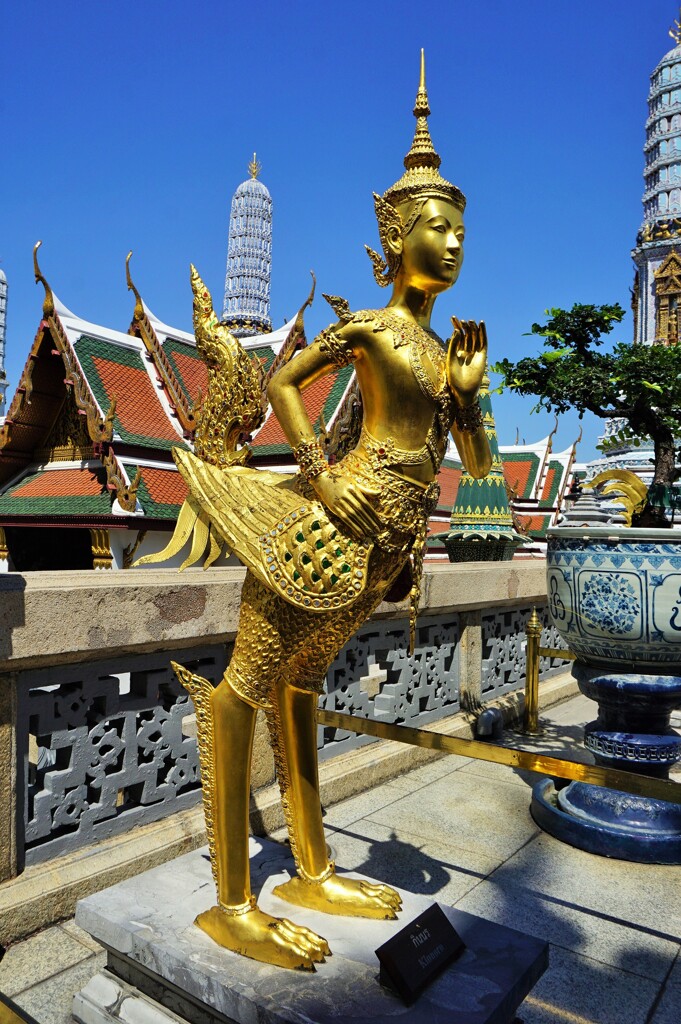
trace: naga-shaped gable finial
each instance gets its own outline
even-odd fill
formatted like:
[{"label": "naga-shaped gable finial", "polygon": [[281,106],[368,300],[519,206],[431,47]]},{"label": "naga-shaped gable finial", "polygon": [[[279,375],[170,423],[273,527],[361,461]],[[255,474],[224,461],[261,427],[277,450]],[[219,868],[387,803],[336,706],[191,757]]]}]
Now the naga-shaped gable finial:
[{"label": "naga-shaped gable finial", "polygon": [[41,282],[45,290],[45,298],[43,304],[43,314],[46,319],[54,315],[55,308],[54,301],[54,297],[50,286],[41,271],[38,263],[37,252],[42,245],[42,241],[38,240],[35,245],[33,251],[33,257],[34,271],[36,283]]}]

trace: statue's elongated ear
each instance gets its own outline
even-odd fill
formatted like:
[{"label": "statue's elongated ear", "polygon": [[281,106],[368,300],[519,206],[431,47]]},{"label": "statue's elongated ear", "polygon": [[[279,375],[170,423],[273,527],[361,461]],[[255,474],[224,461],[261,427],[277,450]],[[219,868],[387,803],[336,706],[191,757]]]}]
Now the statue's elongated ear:
[{"label": "statue's elongated ear", "polygon": [[385,232],[384,247],[387,246],[394,255],[401,256],[403,249],[403,232],[401,224],[390,224]]}]

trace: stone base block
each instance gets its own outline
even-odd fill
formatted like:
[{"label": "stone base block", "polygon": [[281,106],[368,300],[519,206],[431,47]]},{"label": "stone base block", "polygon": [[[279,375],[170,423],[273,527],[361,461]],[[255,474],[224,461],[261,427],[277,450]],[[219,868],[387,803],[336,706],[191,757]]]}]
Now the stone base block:
[{"label": "stone base block", "polygon": [[94,976],[82,990],[74,996],[73,1015],[82,1024],[111,1024],[116,1021],[120,1024],[187,1024],[186,1020],[156,1001],[145,995],[109,971],[105,969]]},{"label": "stone base block", "polygon": [[115,1022],[159,1024],[229,1024],[298,1024],[302,1021],[324,1024],[386,1022],[396,1016],[408,1015],[411,1024],[507,1024],[547,966],[547,943],[445,906],[441,907],[467,945],[463,955],[436,980],[409,1010],[378,981],[379,965],[374,951],[433,903],[427,898],[402,890],[403,910],[396,921],[377,921],[337,917],[298,908],[277,898],[272,890],[291,876],[294,867],[287,847],[268,841],[251,839],[251,869],[253,886],[263,910],[307,926],[326,938],[334,954],[313,973],[292,971],[252,961],[219,947],[193,923],[197,915],[214,905],[215,894],[207,852],[193,852],[79,902],[75,921],[108,950],[108,967],[74,998],[74,1017],[83,1024],[111,1024]]}]

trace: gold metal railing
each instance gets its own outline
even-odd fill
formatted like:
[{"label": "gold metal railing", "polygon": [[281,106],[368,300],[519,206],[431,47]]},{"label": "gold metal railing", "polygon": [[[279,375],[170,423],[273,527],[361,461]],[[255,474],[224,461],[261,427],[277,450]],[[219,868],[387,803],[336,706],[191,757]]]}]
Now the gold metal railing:
[{"label": "gold metal railing", "polygon": [[[396,741],[449,754],[454,754],[570,780],[575,780],[681,805],[681,784],[631,772],[575,762],[543,754],[495,745],[485,741],[460,739],[441,733],[391,723],[379,722],[344,713],[319,709],[318,724],[378,738]],[[522,732],[528,735],[539,735],[542,731],[538,719],[539,663],[541,657],[556,657],[575,661],[575,655],[565,649],[540,647],[540,642],[543,626],[534,608],[526,627],[526,685]]]},{"label": "gold metal railing", "polygon": [[569,660],[575,660],[576,656],[568,650],[557,648],[546,648],[540,646],[541,635],[543,626],[534,607],[526,626],[526,673],[525,700],[521,733],[528,735],[539,735],[544,731],[539,723],[539,681],[540,657],[557,657]]},{"label": "gold metal railing", "polygon": [[320,709],[318,713],[318,723],[323,726],[332,727],[378,738],[392,740],[416,746],[531,771],[550,776],[580,781],[621,791],[681,804],[681,784],[638,774],[565,760],[539,753],[504,747],[477,740],[466,740],[443,734],[391,723],[373,721],[353,715]]}]

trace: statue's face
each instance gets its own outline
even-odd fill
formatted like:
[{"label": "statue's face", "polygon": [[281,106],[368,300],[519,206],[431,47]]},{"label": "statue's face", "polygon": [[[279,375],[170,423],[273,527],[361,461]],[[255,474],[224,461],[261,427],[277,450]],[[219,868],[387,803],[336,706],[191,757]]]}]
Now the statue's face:
[{"label": "statue's face", "polygon": [[461,211],[444,199],[427,199],[415,224],[409,233],[403,237],[402,248],[401,270],[412,285],[430,293],[439,293],[451,287],[457,280],[463,259],[463,244],[465,231]]}]

